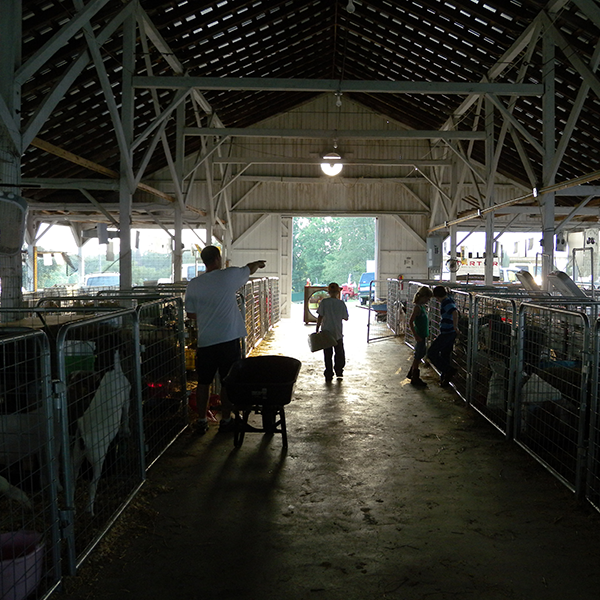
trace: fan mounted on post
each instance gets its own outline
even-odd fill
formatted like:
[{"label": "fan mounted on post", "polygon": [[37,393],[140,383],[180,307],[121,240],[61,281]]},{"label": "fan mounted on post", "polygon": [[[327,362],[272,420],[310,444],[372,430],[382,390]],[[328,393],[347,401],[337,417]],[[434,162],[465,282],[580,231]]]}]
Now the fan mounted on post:
[{"label": "fan mounted on post", "polygon": [[461,265],[461,261],[455,258],[451,258],[446,261],[446,265],[450,273],[456,273],[459,269]]}]

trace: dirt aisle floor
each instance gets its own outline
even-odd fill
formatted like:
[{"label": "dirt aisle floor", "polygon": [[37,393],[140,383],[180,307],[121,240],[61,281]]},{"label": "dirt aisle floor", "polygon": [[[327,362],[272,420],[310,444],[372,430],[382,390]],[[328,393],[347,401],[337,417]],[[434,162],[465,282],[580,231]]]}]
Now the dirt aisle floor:
[{"label": "dirt aisle floor", "polygon": [[513,443],[507,442],[452,392],[438,387],[433,370],[423,370],[430,387],[423,391],[412,388],[404,378],[412,356],[400,337],[367,343],[366,310],[353,305],[345,336],[348,361],[344,381],[324,384],[322,353],[310,354],[306,338],[315,327],[305,326],[297,306],[292,319],[285,319],[265,341],[259,353],[294,356],[303,361],[294,399],[287,409],[289,450],[282,454],[280,438],[248,433],[241,449],[233,450],[232,434],[219,434],[214,427],[201,439],[185,433],[151,471],[148,484],[103,545],[56,598],[63,600],[168,600],[370,600],[386,598],[408,600],[566,600],[598,600],[600,596],[600,514],[576,503],[571,493]]}]

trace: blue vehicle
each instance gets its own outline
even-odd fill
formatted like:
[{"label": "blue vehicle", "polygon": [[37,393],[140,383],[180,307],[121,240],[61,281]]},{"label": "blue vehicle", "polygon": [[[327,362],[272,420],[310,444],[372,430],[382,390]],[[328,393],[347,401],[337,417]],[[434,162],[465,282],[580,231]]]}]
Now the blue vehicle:
[{"label": "blue vehicle", "polygon": [[375,278],[374,272],[366,272],[361,275],[359,282],[358,289],[358,293],[360,300],[361,305],[367,304],[370,294],[373,301],[373,291],[370,291],[370,284]]}]

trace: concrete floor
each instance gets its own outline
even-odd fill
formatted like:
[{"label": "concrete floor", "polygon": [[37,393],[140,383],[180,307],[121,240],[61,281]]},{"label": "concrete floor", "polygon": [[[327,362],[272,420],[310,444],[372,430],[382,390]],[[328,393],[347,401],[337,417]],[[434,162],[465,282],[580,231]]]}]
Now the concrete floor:
[{"label": "concrete floor", "polygon": [[311,355],[305,338],[314,328],[303,324],[301,312],[282,322],[263,344],[260,353],[292,355],[303,362],[293,401],[288,408],[289,450],[281,452],[281,438],[248,433],[241,449],[233,450],[232,434],[219,434],[214,427],[202,439],[185,434],[151,471],[148,485],[105,544],[56,598],[63,600],[168,600],[298,600],[445,599],[592,600],[600,599],[600,514],[576,503],[572,495],[518,447],[505,441],[450,390],[438,388],[434,371],[423,370],[430,387],[423,391],[412,388],[404,378],[412,356],[400,337],[366,343],[366,310],[352,306],[345,339],[348,361],[344,381],[324,384],[321,352]]}]

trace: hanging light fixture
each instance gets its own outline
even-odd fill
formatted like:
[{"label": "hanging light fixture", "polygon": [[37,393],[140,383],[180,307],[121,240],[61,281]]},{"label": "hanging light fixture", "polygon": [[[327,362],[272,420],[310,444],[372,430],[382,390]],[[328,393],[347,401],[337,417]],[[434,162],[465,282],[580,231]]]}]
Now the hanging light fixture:
[{"label": "hanging light fixture", "polygon": [[341,156],[336,152],[331,152],[323,155],[323,161],[320,166],[322,170],[326,175],[330,176],[334,176],[339,174],[343,168],[343,164],[339,161],[341,161]]},{"label": "hanging light fixture", "polygon": [[355,12],[355,6],[353,2],[353,0],[349,0],[346,8],[347,12],[352,14],[353,13]]}]

